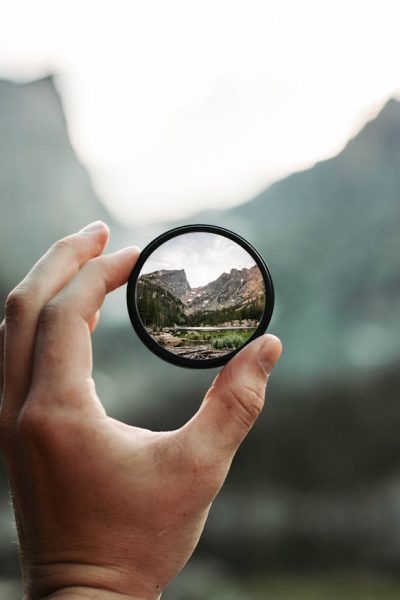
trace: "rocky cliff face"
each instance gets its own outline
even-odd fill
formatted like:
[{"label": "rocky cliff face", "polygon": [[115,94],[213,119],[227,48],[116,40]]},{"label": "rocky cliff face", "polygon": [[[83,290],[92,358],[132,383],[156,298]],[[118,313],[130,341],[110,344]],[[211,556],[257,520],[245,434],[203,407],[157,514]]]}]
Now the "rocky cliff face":
[{"label": "rocky cliff face", "polygon": [[146,281],[164,288],[176,296],[181,299],[189,293],[190,293],[191,289],[184,269],[177,270],[160,270],[140,276],[140,280],[145,282]]},{"label": "rocky cliff face", "polygon": [[262,306],[265,301],[265,288],[261,272],[257,265],[250,268],[237,269],[233,268],[229,273],[224,272],[215,280],[204,286],[193,288],[182,300],[187,305],[189,313],[198,311],[217,310],[234,307],[241,308],[252,302],[256,302]]}]

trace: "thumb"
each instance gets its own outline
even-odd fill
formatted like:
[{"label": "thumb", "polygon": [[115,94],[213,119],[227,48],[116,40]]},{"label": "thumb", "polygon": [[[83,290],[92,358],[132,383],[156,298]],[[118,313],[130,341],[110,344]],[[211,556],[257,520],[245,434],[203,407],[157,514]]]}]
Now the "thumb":
[{"label": "thumb", "polygon": [[266,384],[269,376],[282,351],[281,341],[273,335],[267,334],[257,338],[247,345],[230,360],[219,373],[208,391],[200,408],[186,426],[195,450],[202,455],[206,452],[209,456],[215,454],[219,456],[223,454],[233,455],[257,418],[264,405]]}]

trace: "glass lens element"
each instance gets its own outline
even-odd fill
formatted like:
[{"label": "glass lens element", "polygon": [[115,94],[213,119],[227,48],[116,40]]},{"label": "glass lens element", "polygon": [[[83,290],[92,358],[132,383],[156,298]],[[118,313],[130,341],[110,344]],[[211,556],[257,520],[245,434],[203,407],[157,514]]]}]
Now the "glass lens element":
[{"label": "glass lens element", "polygon": [[140,271],[136,287],[136,304],[139,316],[148,334],[167,351],[188,359],[205,360],[219,357],[241,347],[255,331],[265,310],[266,296],[264,280],[260,269],[251,255],[239,244],[220,234],[199,231],[186,233],[173,237],[162,244],[150,255]]}]

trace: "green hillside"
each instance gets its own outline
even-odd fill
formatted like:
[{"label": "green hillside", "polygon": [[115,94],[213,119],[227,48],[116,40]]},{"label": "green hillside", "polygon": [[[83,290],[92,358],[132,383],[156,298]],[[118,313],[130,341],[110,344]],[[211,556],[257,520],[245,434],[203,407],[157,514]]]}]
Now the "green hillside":
[{"label": "green hillside", "polygon": [[149,327],[160,327],[173,326],[175,323],[181,325],[186,324],[187,320],[184,311],[184,306],[181,300],[165,288],[150,281],[138,279],[136,290],[137,305],[139,314],[144,324]]}]

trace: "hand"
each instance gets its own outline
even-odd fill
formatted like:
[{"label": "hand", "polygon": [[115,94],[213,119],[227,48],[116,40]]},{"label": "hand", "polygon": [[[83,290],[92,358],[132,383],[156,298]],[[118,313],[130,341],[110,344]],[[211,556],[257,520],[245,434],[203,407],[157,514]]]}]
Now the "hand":
[{"label": "hand", "polygon": [[235,452],[257,417],[263,405],[267,378],[281,351],[281,343],[273,336],[261,336],[241,350],[218,374],[198,411],[189,422],[176,431],[155,432],[127,425],[108,416],[97,395],[92,375],[91,333],[95,328],[105,295],[126,282],[140,252],[135,246],[107,255],[101,255],[109,239],[109,228],[100,221],[91,226],[56,242],[33,267],[7,298],[4,322],[0,325],[0,388],[3,392],[0,420],[0,438],[10,483],[19,539],[24,596],[26,600],[45,598],[134,598],[154,600],[185,564],[196,546],[212,502],[222,485]]}]

